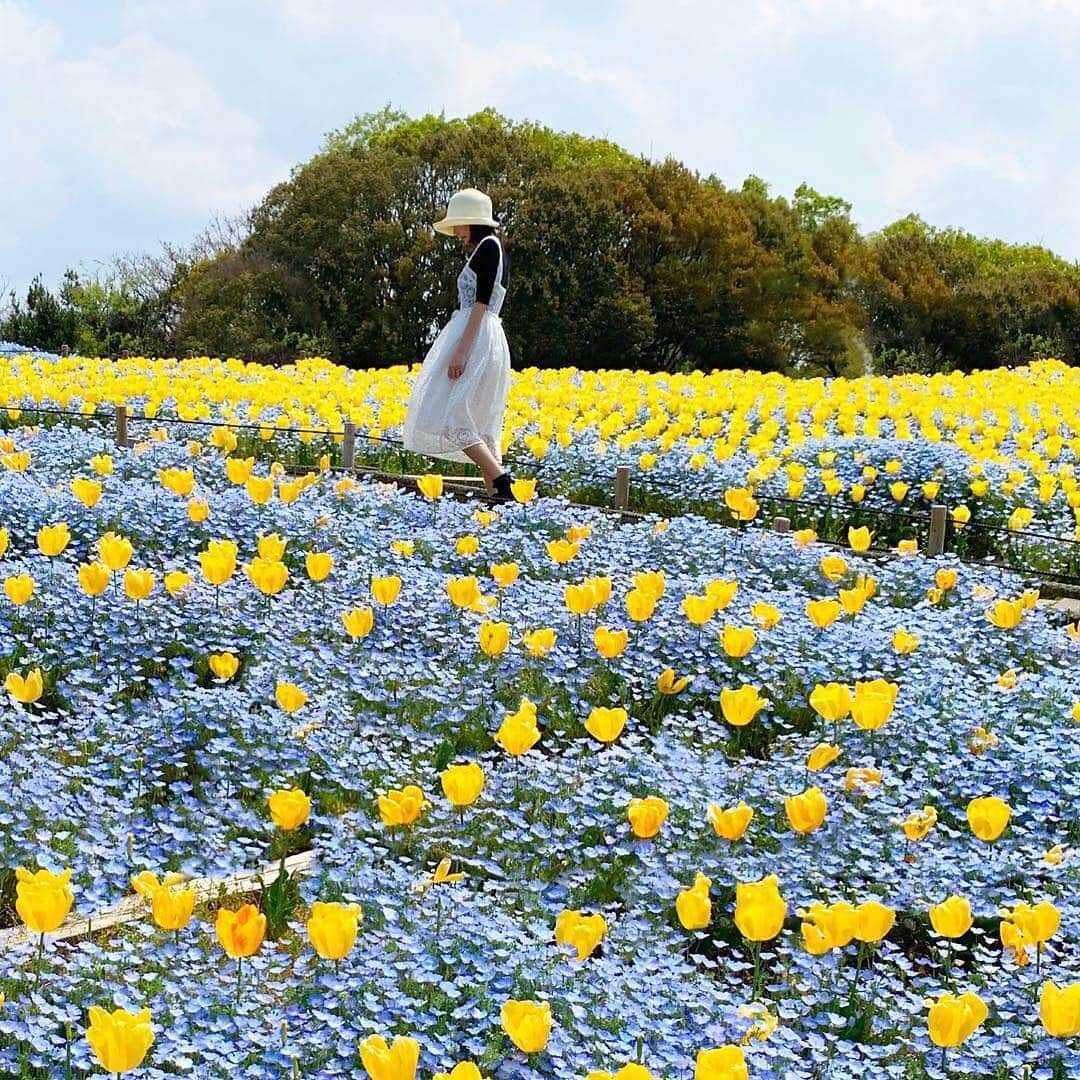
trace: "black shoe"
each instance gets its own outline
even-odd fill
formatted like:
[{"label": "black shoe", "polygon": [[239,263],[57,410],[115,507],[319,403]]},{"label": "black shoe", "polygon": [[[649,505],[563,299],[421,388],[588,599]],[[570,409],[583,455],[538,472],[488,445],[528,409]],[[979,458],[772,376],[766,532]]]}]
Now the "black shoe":
[{"label": "black shoe", "polygon": [[512,479],[510,473],[505,472],[496,477],[493,483],[495,501],[502,503],[511,501],[513,497],[511,489]]}]

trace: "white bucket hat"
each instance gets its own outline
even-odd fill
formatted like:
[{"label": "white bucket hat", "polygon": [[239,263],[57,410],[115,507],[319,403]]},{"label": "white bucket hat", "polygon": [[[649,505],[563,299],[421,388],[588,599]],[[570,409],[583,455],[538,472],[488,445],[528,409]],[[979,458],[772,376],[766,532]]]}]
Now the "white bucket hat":
[{"label": "white bucket hat", "polygon": [[434,223],[435,230],[444,234],[453,235],[453,227],[463,225],[486,225],[494,227],[500,224],[492,217],[492,204],[489,196],[475,188],[465,188],[455,193],[449,201],[445,217]]}]

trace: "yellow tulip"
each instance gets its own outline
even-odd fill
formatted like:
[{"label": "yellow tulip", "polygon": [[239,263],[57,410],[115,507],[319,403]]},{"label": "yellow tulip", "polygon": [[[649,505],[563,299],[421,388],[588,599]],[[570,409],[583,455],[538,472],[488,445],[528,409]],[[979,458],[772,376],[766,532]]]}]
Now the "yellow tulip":
[{"label": "yellow tulip", "polygon": [[607,932],[607,922],[601,914],[584,915],[579,911],[565,909],[557,917],[554,936],[558,945],[571,945],[576,951],[578,960],[582,961],[588,958],[600,944]]},{"label": "yellow tulip", "polygon": [[743,1049],[739,1045],[730,1044],[718,1048],[702,1050],[698,1053],[695,1065],[694,1080],[748,1080],[749,1074]]},{"label": "yellow tulip", "polygon": [[957,996],[944,992],[931,1004],[928,1017],[929,1034],[932,1042],[939,1047],[954,1047],[962,1044],[988,1016],[988,1008],[977,994],[970,992]]},{"label": "yellow tulip", "polygon": [[691,623],[696,626],[702,626],[710,620],[716,612],[711,600],[706,596],[700,596],[691,594],[684,597],[681,603],[681,608],[684,614]]},{"label": "yellow tulip", "polygon": [[173,571],[166,574],[164,580],[165,587],[171,596],[175,597],[190,585],[191,577],[189,573],[182,571]]},{"label": "yellow tulip", "polygon": [[724,495],[725,504],[737,521],[746,522],[752,520],[758,514],[759,503],[754,499],[750,488],[733,488],[725,490]]},{"label": "yellow tulip", "polygon": [[204,500],[193,499],[188,502],[187,507],[187,514],[190,521],[194,523],[201,523],[207,519],[209,512],[209,503]]},{"label": "yellow tulip", "polygon": [[901,655],[907,655],[915,651],[918,647],[920,643],[920,639],[915,635],[909,633],[902,628],[898,628],[895,632],[892,641],[892,646],[895,652]]},{"label": "yellow tulip", "polygon": [[245,459],[233,458],[227,459],[225,463],[226,476],[231,483],[238,486],[244,484],[250,478],[255,462],[253,456]]},{"label": "yellow tulip", "polygon": [[377,801],[382,823],[387,827],[410,826],[418,820],[426,804],[422,790],[417,785],[408,785],[402,789],[391,789],[384,795],[380,795]]},{"label": "yellow tulip", "polygon": [[496,657],[502,654],[507,648],[509,644],[510,634],[509,624],[505,622],[485,620],[481,624],[478,631],[478,639],[481,652],[490,657]]},{"label": "yellow tulip", "polygon": [[50,526],[41,527],[37,534],[37,541],[38,547],[42,554],[49,557],[55,557],[61,554],[69,544],[71,536],[67,523],[60,523]]},{"label": "yellow tulip", "polygon": [[86,1037],[98,1062],[106,1073],[118,1074],[134,1070],[142,1064],[154,1039],[150,1010],[145,1008],[136,1014],[119,1007],[111,1013],[97,1005],[89,1008],[89,1026],[86,1032]]},{"label": "yellow tulip", "polygon": [[286,682],[278,682],[275,687],[275,698],[280,708],[289,713],[296,712],[306,704],[308,696],[303,690],[294,684]]},{"label": "yellow tulip", "polygon": [[312,905],[307,925],[308,937],[314,949],[325,959],[339,961],[354,948],[362,913],[357,903],[322,902],[316,901]]},{"label": "yellow tulip", "polygon": [[128,568],[125,573],[124,582],[124,590],[129,599],[138,602],[147,598],[154,588],[155,580],[153,573],[146,569],[134,569]]},{"label": "yellow tulip", "polygon": [[342,613],[341,617],[345,630],[352,639],[363,639],[371,632],[374,622],[374,614],[372,608],[366,607],[354,607],[350,611]]},{"label": "yellow tulip", "polygon": [[547,657],[554,647],[557,636],[554,628],[546,627],[526,632],[523,636],[523,643],[528,652],[534,657],[540,658]]},{"label": "yellow tulip", "polygon": [[[274,482],[273,477],[260,477],[252,475],[248,477],[244,483],[245,490],[254,505],[264,505],[270,501],[274,492]],[[282,484],[283,491],[286,484]]]},{"label": "yellow tulip", "polygon": [[651,839],[657,835],[668,815],[668,803],[657,795],[631,799],[628,808],[628,816],[634,835],[640,839]]},{"label": "yellow tulip", "polygon": [[1048,981],[1042,985],[1040,996],[1040,1018],[1044,1028],[1051,1037],[1062,1039],[1070,1039],[1080,1034],[1080,981],[1060,988],[1052,981]]},{"label": "yellow tulip", "polygon": [[60,927],[67,917],[73,904],[73,892],[70,885],[71,869],[66,869],[58,875],[46,869],[39,869],[35,873],[19,866],[16,870],[16,912],[28,929],[39,934],[51,933]]},{"label": "yellow tulip", "polygon": [[677,677],[673,669],[665,668],[657,679],[657,688],[660,693],[666,696],[673,696],[682,692],[690,684],[690,676]]},{"label": "yellow tulip", "polygon": [[98,475],[103,476],[113,475],[113,462],[110,454],[99,454],[90,458],[89,463],[91,467]]},{"label": "yellow tulip", "polygon": [[395,575],[373,578],[371,584],[371,590],[373,598],[385,607],[392,605],[399,597],[402,583],[401,578]]},{"label": "yellow tulip", "polygon": [[500,589],[505,589],[517,581],[519,574],[519,565],[515,562],[511,562],[500,564],[493,564],[490,568],[490,573]]},{"label": "yellow tulip", "polygon": [[1010,630],[1018,626],[1024,616],[1025,608],[1022,600],[999,599],[987,612],[987,617],[994,626],[1000,629]]},{"label": "yellow tulip", "polygon": [[736,884],[736,906],[734,919],[737,927],[744,938],[754,941],[771,940],[781,931],[787,911],[787,904],[779,890],[779,881],[776,875],[770,875],[756,882],[746,883],[741,882]]},{"label": "yellow tulip", "polygon": [[850,902],[841,901],[831,905],[813,904],[807,913],[801,926],[801,931],[804,947],[813,955],[822,955],[832,949],[843,948],[850,943],[855,935],[857,919],[856,910]]},{"label": "yellow tulip", "polygon": [[1052,902],[1044,900],[1032,906],[1022,901],[1017,903],[1011,911],[1006,910],[1005,918],[1016,926],[1021,932],[1026,940],[1038,947],[1046,943],[1059,930],[1061,918],[1059,910]]},{"label": "yellow tulip", "polygon": [[972,799],[969,803],[966,812],[968,821],[973,833],[980,839],[987,842],[992,842],[1000,836],[1008,824],[1011,814],[1010,806],[999,798],[991,796]]},{"label": "yellow tulip", "polygon": [[971,517],[971,510],[967,507],[962,505],[953,509],[950,514],[955,528],[959,531],[963,529],[970,521]]},{"label": "yellow tulip", "polygon": [[419,1043],[411,1037],[396,1037],[390,1046],[380,1034],[366,1037],[359,1045],[361,1061],[371,1080],[415,1080],[420,1050]]},{"label": "yellow tulip", "polygon": [[912,841],[923,839],[937,823],[938,817],[935,809],[927,804],[921,811],[912,811],[902,823],[903,830],[907,838]]},{"label": "yellow tulip", "polygon": [[827,813],[828,805],[824,794],[819,787],[813,786],[799,794],[787,797],[785,801],[785,810],[787,818],[792,828],[803,834],[807,834],[817,829],[823,822]]},{"label": "yellow tulip", "polygon": [[263,595],[268,596],[278,595],[287,583],[288,575],[288,570],[284,563],[267,559],[257,556],[245,567],[245,572],[249,579]]},{"label": "yellow tulip", "polygon": [[903,556],[913,556],[918,554],[919,549],[918,540],[910,538],[900,539],[897,545],[896,550],[897,554]]},{"label": "yellow tulip", "polygon": [[782,619],[782,613],[778,607],[759,600],[751,609],[751,615],[763,629],[768,630],[774,628]]},{"label": "yellow tulip", "polygon": [[153,919],[158,928],[168,931],[176,931],[186,928],[192,917],[196,896],[195,886],[184,886],[184,879],[180,874],[168,873],[160,883],[154,873],[146,871],[132,878],[132,884],[136,892],[150,900]]},{"label": "yellow tulip", "polygon": [[461,608],[468,608],[474,605],[481,595],[477,578],[472,576],[457,578],[452,578],[447,583],[447,592],[453,604]]},{"label": "yellow tulip", "polygon": [[442,496],[444,492],[444,483],[442,475],[438,474],[426,474],[419,477],[417,481],[417,487],[421,494],[430,501],[434,502]]},{"label": "yellow tulip", "polygon": [[259,536],[257,546],[258,556],[269,561],[282,561],[287,547],[287,541],[283,539],[276,533]]},{"label": "yellow tulip", "polygon": [[93,597],[99,596],[104,593],[108,586],[110,579],[110,572],[106,566],[99,561],[80,565],[78,572],[78,579],[80,587],[86,595]]},{"label": "yellow tulip", "polygon": [[816,684],[809,698],[810,705],[824,720],[835,722],[844,718],[850,712],[852,704],[852,698],[850,690],[846,685],[834,683],[823,684]]},{"label": "yellow tulip", "polygon": [[[235,542],[228,540],[211,540],[205,551],[199,553],[199,558],[204,578],[209,584],[219,587],[230,579],[235,571],[238,550]],[[102,559],[108,563],[102,549]]]},{"label": "yellow tulip", "polygon": [[830,581],[835,582],[839,580],[846,574],[848,567],[846,561],[840,556],[831,555],[823,557],[820,563],[820,568],[824,576]]},{"label": "yellow tulip", "polygon": [[215,927],[218,941],[229,956],[235,958],[249,957],[255,954],[261,946],[265,935],[266,925],[266,918],[253,904],[247,903],[234,911],[224,907],[218,909]]},{"label": "yellow tulip", "polygon": [[619,630],[614,630],[601,626],[597,626],[594,632],[594,643],[598,653],[605,659],[615,659],[624,652],[628,641],[628,633],[625,629]]},{"label": "yellow tulip", "polygon": [[445,796],[454,806],[461,808],[471,805],[479,797],[485,782],[485,776],[482,767],[475,762],[465,764],[451,765],[441,773],[441,785]]},{"label": "yellow tulip", "polygon": [[942,568],[935,572],[935,582],[938,588],[944,592],[952,590],[956,586],[958,579],[958,571],[954,569]]},{"label": "yellow tulip", "polygon": [[526,698],[522,698],[521,705],[518,711],[506,714],[494,739],[513,757],[524,755],[540,740],[541,734],[537,725],[535,706]]},{"label": "yellow tulip", "polygon": [[837,600],[826,598],[807,602],[805,609],[807,616],[818,629],[826,629],[835,622],[841,612],[841,604]]},{"label": "yellow tulip", "polygon": [[650,594],[634,588],[626,594],[625,603],[628,616],[635,622],[644,622],[650,619],[655,611],[657,601],[655,597]]},{"label": "yellow tulip", "polygon": [[953,894],[940,904],[933,906],[929,909],[930,921],[935,932],[940,936],[954,939],[963,937],[973,925],[973,919],[970,904],[965,898]]},{"label": "yellow tulip", "polygon": [[36,586],[33,578],[27,574],[20,575],[6,578],[4,583],[5,593],[10,601],[17,606],[21,606],[27,603],[33,595]]},{"label": "yellow tulip", "polygon": [[808,770],[814,772],[819,771],[836,760],[840,752],[840,748],[834,745],[823,743],[815,747],[807,757],[806,766]]},{"label": "yellow tulip", "polygon": [[596,597],[593,590],[587,583],[567,585],[564,590],[564,602],[568,610],[573,614],[581,616],[592,610],[596,603]]},{"label": "yellow tulip", "polygon": [[190,469],[174,468],[160,469],[157,475],[160,483],[168,490],[182,497],[189,496],[194,487],[194,472]]},{"label": "yellow tulip", "polygon": [[18,702],[25,705],[33,704],[39,700],[43,694],[44,684],[43,675],[40,668],[33,668],[25,677],[13,671],[6,676],[4,685],[9,694]]},{"label": "yellow tulip", "polygon": [[585,727],[589,734],[602,743],[611,743],[620,735],[625,726],[627,719],[626,709],[621,708],[594,707],[591,711],[585,723]]},{"label": "yellow tulip", "polygon": [[738,588],[738,582],[734,580],[714,579],[707,583],[704,596],[712,603],[714,610],[722,610],[727,608],[733,600]]},{"label": "yellow tulip", "polygon": [[99,502],[102,492],[102,485],[98,481],[82,478],[72,479],[70,486],[73,494],[86,508],[92,508]]},{"label": "yellow tulip", "polygon": [[545,1048],[549,1039],[553,1021],[549,1002],[510,999],[504,1002],[501,1008],[501,1022],[504,1030],[518,1049],[527,1054],[538,1053]]},{"label": "yellow tulip", "polygon": [[872,731],[879,729],[889,718],[892,714],[899,689],[898,685],[882,679],[876,679],[868,682],[856,682],[850,709],[851,716],[854,722],[860,729]]},{"label": "yellow tulip", "polygon": [[740,801],[736,806],[728,809],[721,808],[718,804],[710,802],[707,808],[707,819],[718,836],[733,842],[742,838],[746,831],[754,815],[753,809],[744,801]]},{"label": "yellow tulip", "polygon": [[720,698],[721,711],[725,720],[734,726],[740,727],[748,725],[761,709],[765,708],[768,703],[766,699],[761,697],[757,687],[747,684],[737,689],[725,689],[721,691]]},{"label": "yellow tulip", "polygon": [[390,550],[395,553],[403,557],[411,557],[415,552],[415,544],[412,540],[396,539],[390,543]]},{"label": "yellow tulip", "polygon": [[585,1080],[656,1080],[652,1072],[642,1065],[631,1062],[621,1067],[614,1073],[603,1070],[592,1070],[586,1075]]},{"label": "yellow tulip", "polygon": [[211,653],[208,663],[215,676],[223,682],[228,682],[237,672],[240,668],[240,661],[230,651],[221,653]]},{"label": "yellow tulip", "polygon": [[271,816],[276,826],[286,832],[295,830],[306,823],[310,817],[311,805],[310,797],[300,788],[274,790],[268,798],[268,805]]},{"label": "yellow tulip", "polygon": [[642,571],[635,573],[633,578],[635,590],[652,597],[657,601],[661,600],[666,588],[666,576],[663,570],[658,571]]},{"label": "yellow tulip", "polygon": [[689,930],[698,930],[708,926],[711,919],[711,901],[709,895],[711,879],[697,872],[693,886],[680,892],[676,900],[677,915],[682,926]]},{"label": "yellow tulip", "polygon": [[334,560],[331,554],[323,552],[312,552],[307,553],[305,560],[305,565],[308,576],[314,583],[322,582],[329,576],[334,564]]},{"label": "yellow tulip", "polygon": [[873,534],[868,528],[864,527],[854,528],[849,526],[848,533],[848,541],[851,548],[856,552],[864,552],[869,549],[872,541]]},{"label": "yellow tulip", "polygon": [[575,558],[579,551],[579,543],[571,542],[563,538],[559,538],[546,544],[547,551],[552,560],[562,566]]},{"label": "yellow tulip", "polygon": [[736,627],[729,624],[724,627],[721,637],[722,646],[726,655],[733,658],[740,659],[746,656],[751,650],[756,642],[756,633],[751,627]]},{"label": "yellow tulip", "polygon": [[887,935],[895,923],[896,911],[874,900],[860,903],[856,909],[856,918],[855,935],[856,939],[862,942],[874,942],[879,941]]},{"label": "yellow tulip", "polygon": [[535,497],[537,485],[535,479],[520,478],[513,481],[511,485],[511,492],[515,500],[522,505],[528,504]]}]

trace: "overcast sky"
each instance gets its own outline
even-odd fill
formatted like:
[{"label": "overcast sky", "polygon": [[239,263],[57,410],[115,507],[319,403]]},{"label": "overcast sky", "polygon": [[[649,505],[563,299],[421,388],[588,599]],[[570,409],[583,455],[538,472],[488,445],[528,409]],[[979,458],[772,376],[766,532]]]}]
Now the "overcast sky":
[{"label": "overcast sky", "polygon": [[1080,0],[738,0],[622,0],[437,2],[342,0],[0,0],[0,282],[22,290],[36,272],[55,283],[67,265],[91,271],[114,253],[155,248],[160,240],[186,241],[214,214],[246,209],[351,116],[390,104],[415,116],[431,111],[458,117],[491,105],[508,116],[609,138],[638,154],[675,157],[736,187],[752,172],[786,196],[802,181],[851,201],[860,226],[871,230],[914,210],[932,223],[1049,247],[1071,259],[1080,259]]}]

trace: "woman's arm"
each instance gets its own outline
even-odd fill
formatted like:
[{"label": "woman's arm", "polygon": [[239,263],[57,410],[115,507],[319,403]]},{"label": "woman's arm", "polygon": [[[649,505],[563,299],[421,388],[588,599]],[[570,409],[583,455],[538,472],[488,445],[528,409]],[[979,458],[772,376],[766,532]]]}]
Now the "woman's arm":
[{"label": "woman's arm", "polygon": [[476,339],[482,319],[488,308],[488,304],[477,301],[472,305],[464,332],[449,357],[448,376],[451,380],[455,380],[463,374],[468,355]]}]

